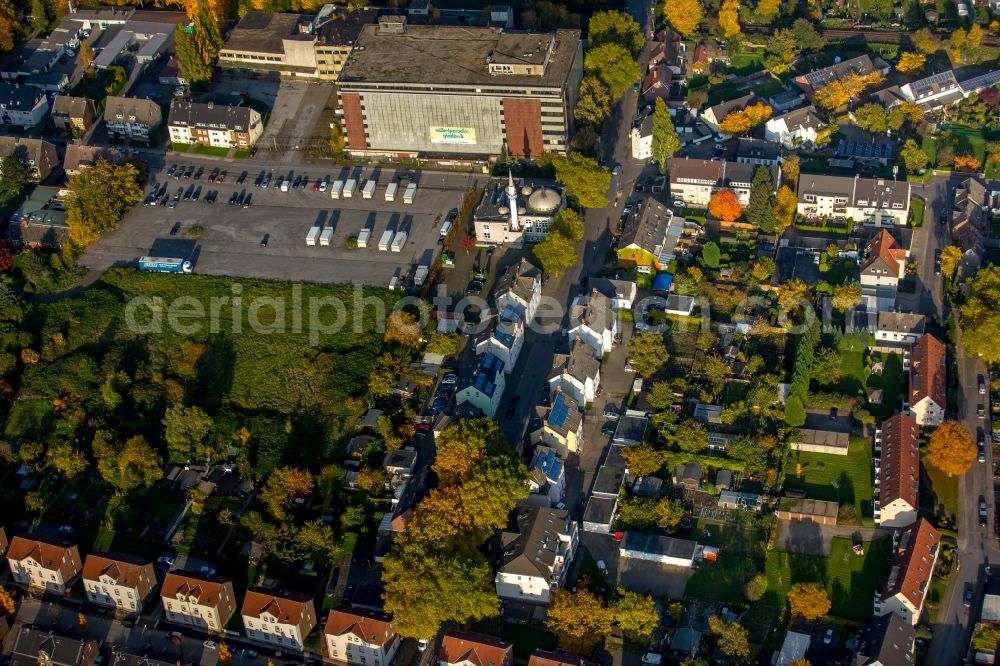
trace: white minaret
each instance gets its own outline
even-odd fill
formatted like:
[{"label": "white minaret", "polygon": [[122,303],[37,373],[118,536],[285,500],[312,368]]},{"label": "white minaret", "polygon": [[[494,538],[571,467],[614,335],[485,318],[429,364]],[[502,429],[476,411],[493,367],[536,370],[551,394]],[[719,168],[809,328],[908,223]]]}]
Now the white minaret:
[{"label": "white minaret", "polygon": [[510,230],[516,232],[520,230],[518,216],[517,193],[517,189],[513,180],[511,170],[508,173],[508,184],[507,188],[508,200],[508,204],[510,212]]}]

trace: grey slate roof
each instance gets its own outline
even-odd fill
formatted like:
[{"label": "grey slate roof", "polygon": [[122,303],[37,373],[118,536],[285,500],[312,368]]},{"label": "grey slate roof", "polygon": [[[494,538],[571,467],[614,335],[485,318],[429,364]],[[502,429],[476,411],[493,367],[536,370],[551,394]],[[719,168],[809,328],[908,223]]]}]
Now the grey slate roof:
[{"label": "grey slate roof", "polygon": [[513,530],[502,532],[501,539],[504,548],[499,570],[509,574],[529,576],[541,576],[548,579],[555,565],[555,561],[560,552],[560,534],[566,534],[569,530],[569,515],[567,510],[536,507],[516,509]]},{"label": "grey slate roof", "polygon": [[171,104],[168,123],[171,126],[203,127],[220,128],[238,131],[249,131],[252,122],[253,110],[246,106],[235,106],[211,103],[199,103],[174,99]]},{"label": "grey slate roof", "polygon": [[12,111],[29,112],[38,104],[41,99],[45,97],[45,92],[37,87],[24,85],[4,83],[0,83],[0,108]]},{"label": "grey slate roof", "polygon": [[896,613],[890,613],[884,616],[876,618],[865,624],[860,633],[857,657],[853,661],[854,666],[871,666],[875,664],[882,666],[911,666],[914,662],[914,649],[915,629]]}]

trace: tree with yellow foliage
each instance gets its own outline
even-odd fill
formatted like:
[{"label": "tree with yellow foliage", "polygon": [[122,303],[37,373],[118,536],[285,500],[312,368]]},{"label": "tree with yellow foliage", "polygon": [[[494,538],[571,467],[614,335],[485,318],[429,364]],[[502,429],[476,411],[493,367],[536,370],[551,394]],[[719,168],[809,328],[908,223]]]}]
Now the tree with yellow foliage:
[{"label": "tree with yellow foliage", "polygon": [[787,185],[782,185],[775,196],[774,207],[775,218],[780,228],[781,232],[792,224],[797,208],[798,201],[796,193]]},{"label": "tree with yellow foliage", "polygon": [[927,59],[925,54],[914,52],[905,52],[901,55],[896,67],[897,71],[906,74],[913,74],[917,73],[923,69]]},{"label": "tree with yellow foliage", "polygon": [[937,427],[931,436],[927,451],[927,462],[950,477],[960,476],[969,468],[976,456],[976,449],[972,435],[966,427],[957,421],[953,420],[946,420]]},{"label": "tree with yellow foliage", "polygon": [[982,27],[977,22],[967,31],[966,46],[970,49],[977,49],[981,46],[984,34]]},{"label": "tree with yellow foliage", "polygon": [[815,91],[814,101],[817,106],[827,110],[833,110],[846,105],[867,89],[881,85],[886,80],[879,72],[874,71],[864,76],[852,73],[831,82]]},{"label": "tree with yellow foliage", "polygon": [[224,642],[219,644],[217,653],[218,661],[221,666],[229,666],[232,660],[232,653],[226,643]]},{"label": "tree with yellow foliage", "polygon": [[15,602],[13,598],[5,587],[0,586],[0,610],[8,615],[14,615],[16,608]]},{"label": "tree with yellow foliage", "polygon": [[979,160],[974,155],[956,155],[954,159],[954,168],[959,171],[970,171],[975,172],[979,170],[981,165]]},{"label": "tree with yellow foliage", "polygon": [[962,62],[962,55],[963,51],[967,45],[967,41],[968,33],[962,28],[958,28],[952,32],[949,42],[949,53],[954,63],[957,64]]},{"label": "tree with yellow foliage", "polygon": [[664,16],[668,24],[683,37],[688,37],[694,33],[704,17],[704,6],[701,0],[670,0],[664,2]]},{"label": "tree with yellow foliage", "polygon": [[787,595],[792,617],[802,617],[808,620],[815,620],[827,614],[831,608],[831,604],[825,588],[819,583],[796,583],[789,591]]},{"label": "tree with yellow foliage", "polygon": [[286,516],[286,507],[295,499],[308,497],[312,492],[314,487],[314,480],[312,474],[307,470],[299,468],[285,467],[273,471],[261,491],[260,498],[272,516],[279,520],[284,520]]},{"label": "tree with yellow foliage", "polygon": [[773,109],[767,104],[763,102],[757,102],[743,109],[752,127],[758,126],[770,119],[773,113]]},{"label": "tree with yellow foliage", "polygon": [[723,36],[728,40],[741,34],[739,19],[739,0],[723,0],[718,17],[719,25],[723,32]]},{"label": "tree with yellow foliage", "polygon": [[743,134],[751,129],[751,125],[748,116],[742,111],[732,111],[725,116],[719,124],[719,130],[726,134],[733,135]]},{"label": "tree with yellow foliage", "polygon": [[755,15],[763,22],[769,22],[775,18],[780,11],[780,0],[759,0],[754,11]]},{"label": "tree with yellow foliage", "polygon": [[957,246],[953,245],[949,245],[942,248],[941,255],[941,272],[947,279],[951,279],[955,274],[963,255],[962,250]]}]

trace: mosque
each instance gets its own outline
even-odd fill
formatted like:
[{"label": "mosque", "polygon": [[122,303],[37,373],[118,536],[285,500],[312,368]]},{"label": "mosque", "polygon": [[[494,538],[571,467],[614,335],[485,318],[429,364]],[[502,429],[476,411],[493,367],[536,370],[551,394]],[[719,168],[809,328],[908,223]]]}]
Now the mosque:
[{"label": "mosque", "polygon": [[535,186],[522,181],[516,181],[509,172],[507,179],[491,179],[487,184],[481,200],[474,213],[474,221],[477,244],[481,246],[494,246],[507,245],[517,247],[536,243],[545,239],[551,220],[567,205],[563,191],[555,186]]}]

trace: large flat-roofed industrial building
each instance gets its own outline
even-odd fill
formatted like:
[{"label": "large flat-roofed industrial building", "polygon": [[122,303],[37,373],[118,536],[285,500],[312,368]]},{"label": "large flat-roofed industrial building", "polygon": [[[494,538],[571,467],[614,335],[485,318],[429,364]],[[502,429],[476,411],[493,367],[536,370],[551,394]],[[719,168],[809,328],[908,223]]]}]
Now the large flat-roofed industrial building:
[{"label": "large flat-roofed industrial building", "polygon": [[499,28],[422,25],[407,25],[402,16],[387,16],[363,30],[340,75],[338,87],[348,149],[351,154],[411,158],[486,158],[506,152],[520,158],[536,158],[544,151],[565,152],[572,128],[572,113],[582,73],[582,50],[579,30],[561,30],[546,33],[509,32]]}]

